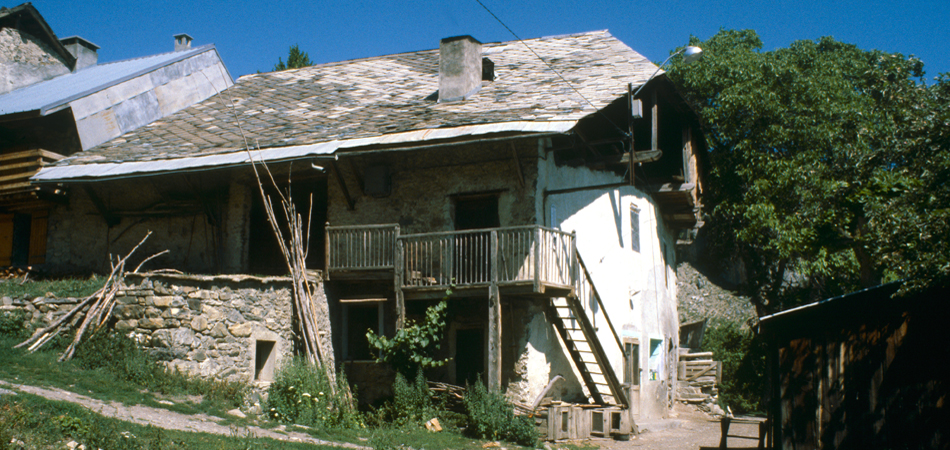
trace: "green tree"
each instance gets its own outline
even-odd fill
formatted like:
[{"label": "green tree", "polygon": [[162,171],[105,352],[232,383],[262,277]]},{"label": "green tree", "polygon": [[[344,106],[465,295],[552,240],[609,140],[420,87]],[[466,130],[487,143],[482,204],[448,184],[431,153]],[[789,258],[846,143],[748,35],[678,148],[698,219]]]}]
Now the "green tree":
[{"label": "green tree", "polygon": [[313,65],[313,63],[309,58],[308,54],[300,50],[297,44],[295,44],[290,47],[289,51],[288,60],[285,64],[280,57],[278,62],[272,70],[277,71],[307,67]]},{"label": "green tree", "polygon": [[749,290],[760,312],[773,311],[891,280],[913,278],[910,289],[947,282],[950,263],[947,241],[950,199],[947,124],[948,79],[942,76],[933,86],[922,85],[923,63],[915,58],[875,50],[866,51],[829,37],[793,42],[789,47],[763,53],[762,42],[753,30],[723,30],[703,43],[693,37],[691,44],[704,48],[704,60],[687,66],[675,60],[668,73],[702,117],[710,150],[709,169],[704,200],[710,214],[706,232],[721,256],[738,258],[746,270]]},{"label": "green tree", "polygon": [[449,291],[444,299],[437,304],[427,308],[424,321],[418,322],[407,319],[405,324],[390,338],[377,334],[371,330],[367,330],[366,336],[371,348],[380,355],[376,362],[389,363],[396,372],[401,374],[407,379],[415,379],[420,372],[425,369],[439,367],[445,364],[448,360],[439,360],[433,356],[440,347],[440,342],[444,339],[445,318]]}]

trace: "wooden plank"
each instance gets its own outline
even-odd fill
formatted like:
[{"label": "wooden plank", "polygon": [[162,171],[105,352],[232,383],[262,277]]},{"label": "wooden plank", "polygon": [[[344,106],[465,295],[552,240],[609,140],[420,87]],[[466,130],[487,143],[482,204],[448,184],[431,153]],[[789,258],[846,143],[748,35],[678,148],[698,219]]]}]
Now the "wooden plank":
[{"label": "wooden plank", "polygon": [[39,170],[42,166],[41,162],[37,160],[32,160],[30,161],[10,164],[6,164],[0,165],[0,171],[4,172],[13,171],[18,171],[18,169],[32,169],[30,170],[22,170],[22,172],[30,172],[34,173]]},{"label": "wooden plank", "polygon": [[41,210],[33,213],[31,219],[31,230],[29,248],[29,265],[36,265],[45,263],[45,257],[47,240],[48,218],[49,214],[47,210]]},{"label": "wooden plank", "polygon": [[0,214],[0,266],[9,266],[12,262],[13,237],[13,222],[14,214]]},{"label": "wooden plank", "polygon": [[40,157],[54,161],[57,161],[65,157],[64,156],[56,153],[41,149],[31,149],[31,150],[9,153],[0,155],[0,162],[8,161],[26,158],[38,158]]},{"label": "wooden plank", "polygon": [[[502,362],[501,351],[501,339],[502,329],[500,296],[497,283],[498,277],[498,264],[491,264],[491,283],[489,289],[488,320],[488,362],[487,375],[488,387],[491,391],[500,392],[501,388],[501,366]],[[498,247],[497,231],[493,230],[490,235],[491,261],[497,261]]]},{"label": "wooden plank", "polygon": [[697,353],[680,353],[679,356],[680,359],[686,359],[705,358],[711,360],[713,356],[713,352],[699,352]]}]

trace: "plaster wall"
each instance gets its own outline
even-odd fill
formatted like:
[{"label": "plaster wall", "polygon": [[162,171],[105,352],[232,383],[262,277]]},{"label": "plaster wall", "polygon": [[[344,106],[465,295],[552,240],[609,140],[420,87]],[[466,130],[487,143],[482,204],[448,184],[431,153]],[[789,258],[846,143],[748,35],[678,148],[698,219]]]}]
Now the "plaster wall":
[{"label": "plaster wall", "polygon": [[[328,184],[328,216],[331,226],[345,225],[399,223],[403,234],[449,231],[454,229],[453,196],[493,192],[498,195],[499,220],[502,227],[535,223],[534,195],[537,172],[533,140],[516,141],[516,149],[525,183],[520,184],[516,165],[509,142],[476,144],[448,148],[386,153],[370,156],[341,155],[338,166],[349,191],[355,200],[355,210],[348,210],[346,201],[334,174]],[[374,163],[390,166],[392,187],[390,196],[375,198],[361,193],[359,182],[363,175],[363,168]]]},{"label": "plaster wall", "polygon": [[[610,318],[622,340],[636,339],[639,343],[640,390],[639,418],[665,417],[668,413],[675,374],[675,353],[678,346],[678,318],[675,301],[674,242],[651,198],[632,186],[616,186],[542,196],[546,224],[577,235],[577,248],[587,267],[604,304],[605,311],[592,299],[584,306],[598,332],[598,336],[619,379],[623,381],[624,358],[606,323],[606,316]],[[583,168],[557,167],[550,159],[542,167],[543,176],[550,190],[617,183],[621,181],[617,175]],[[630,223],[635,217],[640,245],[633,245],[635,236]],[[651,359],[651,349],[657,351]]]},{"label": "plaster wall", "polygon": [[216,51],[210,50],[189,58],[131,79],[76,100],[70,103],[84,150],[93,147],[206,99],[233,84]]},{"label": "plaster wall", "polygon": [[62,75],[67,74],[71,71],[66,62],[43,42],[29,34],[13,28],[1,28],[0,33],[0,95],[5,93]]}]

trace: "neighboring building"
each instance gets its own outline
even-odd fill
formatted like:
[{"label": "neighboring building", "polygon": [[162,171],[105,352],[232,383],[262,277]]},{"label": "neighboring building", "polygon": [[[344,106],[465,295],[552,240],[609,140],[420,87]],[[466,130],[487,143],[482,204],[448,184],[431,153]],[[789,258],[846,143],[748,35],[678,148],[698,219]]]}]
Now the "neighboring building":
[{"label": "neighboring building", "polygon": [[894,298],[902,283],[896,282],[821,301],[761,318],[761,332],[767,343],[770,387],[768,406],[771,448],[792,449],[808,448],[861,449],[944,449],[950,447],[950,408],[947,403],[950,392],[950,332],[945,320],[950,314],[950,291],[940,289]]},{"label": "neighboring building", "polygon": [[174,52],[109,63],[98,64],[98,46],[78,36],[58,39],[36,9],[29,2],[11,9],[0,8],[0,266],[43,264],[46,260],[46,234],[48,211],[56,204],[65,201],[65,191],[58,186],[35,186],[28,179],[46,164],[93,147],[201,101],[234,83],[213,45],[190,48],[191,37],[183,34],[175,36]]},{"label": "neighboring building", "polygon": [[65,201],[51,210],[46,268],[52,271],[103,269],[108,253],[125,252],[149,230],[154,233],[142,253],[170,249],[171,253],[149,264],[192,272],[269,273],[286,271],[266,222],[249,160],[266,161],[279,185],[290,185],[299,211],[311,211],[309,264],[326,275],[318,290],[330,300],[335,351],[364,400],[382,383],[364,337],[367,327],[389,335],[405,320],[419,317],[451,287],[445,354],[453,360],[429,376],[459,385],[480,378],[529,405],[558,374],[564,378],[548,394],[556,399],[628,407],[634,419],[666,416],[671,403],[678,347],[674,245],[679,233],[699,226],[699,164],[706,147],[695,116],[661,71],[632,103],[629,93],[646,83],[658,68],[605,31],[484,45],[469,36],[443,39],[439,49],[361,59],[243,77],[224,93],[106,143],[43,168],[33,179],[35,186],[62,186],[69,191]]}]

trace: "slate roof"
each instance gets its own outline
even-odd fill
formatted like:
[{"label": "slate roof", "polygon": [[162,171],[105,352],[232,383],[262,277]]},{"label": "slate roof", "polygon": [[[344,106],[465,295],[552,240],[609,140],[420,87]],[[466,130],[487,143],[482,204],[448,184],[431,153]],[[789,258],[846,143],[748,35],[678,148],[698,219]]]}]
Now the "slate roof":
[{"label": "slate roof", "polygon": [[318,152],[331,152],[338,148],[327,143],[377,141],[403,133],[403,140],[429,135],[419,130],[443,131],[461,126],[472,133],[492,132],[505,124],[517,124],[529,132],[547,129],[566,131],[578,120],[596,112],[627,92],[627,82],[637,86],[647,81],[658,67],[604,30],[585,33],[525,40],[527,44],[588,100],[582,98],[520,41],[483,44],[483,55],[494,62],[496,80],[484,83],[480,92],[461,102],[439,103],[434,100],[438,87],[438,50],[427,50],[324,64],[299,69],[243,76],[228,90],[170,116],[64,160],[54,166],[146,164],[151,161],[166,167],[174,166],[174,160],[191,158],[198,165],[209,155],[235,154],[244,150],[244,136],[252,147],[261,147],[265,152],[293,148],[323,148]]},{"label": "slate roof", "polygon": [[216,51],[213,43],[184,51],[172,52],[113,62],[99,64],[15,90],[0,96],[0,115],[36,111],[41,115],[56,111],[70,102],[120,83],[207,51]]}]

